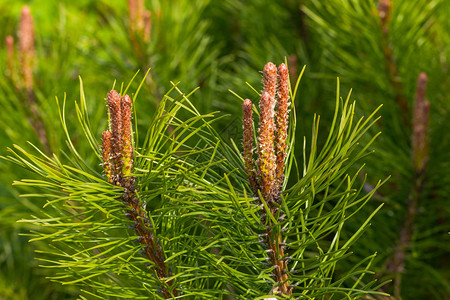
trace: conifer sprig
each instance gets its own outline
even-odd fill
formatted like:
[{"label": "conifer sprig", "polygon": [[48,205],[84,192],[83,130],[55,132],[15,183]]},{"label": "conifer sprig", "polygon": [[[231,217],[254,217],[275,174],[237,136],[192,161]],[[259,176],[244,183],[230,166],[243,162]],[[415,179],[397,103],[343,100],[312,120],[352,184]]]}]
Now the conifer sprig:
[{"label": "conifer sprig", "polygon": [[[16,185],[31,186],[37,189],[49,189],[43,194],[37,192],[29,197],[47,197],[48,203],[39,217],[23,221],[40,227],[39,233],[31,234],[33,240],[48,241],[52,250],[42,251],[40,257],[43,267],[56,268],[51,279],[65,284],[82,286],[82,294],[98,297],[102,296],[120,298],[147,299],[151,297],[158,299],[178,297],[182,293],[186,296],[206,295],[210,300],[223,293],[208,283],[211,278],[215,278],[207,264],[200,270],[190,267],[198,262],[192,259],[205,244],[192,243],[190,228],[195,227],[194,217],[188,214],[185,218],[179,218],[179,211],[186,209],[178,205],[169,206],[164,202],[174,196],[185,176],[190,177],[188,168],[205,168],[204,164],[186,162],[187,157],[194,157],[206,150],[189,148],[187,153],[184,144],[204,126],[209,126],[210,121],[199,127],[193,125],[212,117],[199,115],[188,99],[191,94],[184,94],[174,84],[169,93],[175,93],[177,97],[165,96],[148,130],[147,136],[140,152],[132,148],[134,157],[130,176],[110,176],[107,183],[77,150],[66,124],[65,99],[60,114],[63,128],[66,133],[70,153],[64,153],[69,162],[63,165],[57,155],[49,157],[41,152],[36,156],[19,147],[14,150],[14,156],[7,158],[23,167],[28,167],[46,179],[41,181],[24,180]],[[81,104],[76,104],[78,119],[90,146],[98,144],[90,128],[84,89],[81,84]],[[107,129],[104,133],[100,158],[104,165],[113,165],[112,134]],[[182,122],[176,115],[181,109],[195,115],[190,119]],[[126,103],[120,107],[122,117],[128,104],[128,96],[120,97]],[[178,135],[170,137],[166,135],[168,126],[172,126]],[[180,286],[177,278],[187,278]],[[122,125],[122,134],[126,135],[126,126]],[[147,212],[146,202],[153,208]],[[120,182],[114,183],[113,178],[119,178]],[[190,194],[182,193],[184,200]],[[92,151],[98,151],[98,147],[92,147]],[[111,96],[118,96],[112,91]],[[173,267],[178,271],[172,273]],[[162,208],[154,208],[161,204]],[[111,166],[111,173],[115,172]]]},{"label": "conifer sprig", "polygon": [[[328,218],[341,208],[364,205],[371,195],[364,196],[357,200],[359,192],[352,192],[356,175],[350,180],[348,185],[344,190],[340,189],[345,180],[334,184],[356,160],[362,157],[365,150],[372,143],[373,139],[361,151],[352,154],[356,148],[356,144],[363,134],[374,122],[369,122],[373,114],[362,123],[362,119],[353,125],[354,104],[349,104],[349,97],[343,102],[337,97],[335,117],[326,143],[319,153],[316,144],[317,140],[318,118],[315,120],[309,162],[305,160],[304,177],[290,189],[282,191],[284,175],[288,153],[288,145],[293,146],[292,138],[288,139],[289,100],[290,96],[288,77],[289,72],[285,64],[280,65],[277,72],[278,81],[276,85],[271,85],[273,63],[268,63],[265,67],[263,73],[264,88],[261,96],[260,107],[259,135],[257,140],[258,160],[253,163],[249,150],[254,141],[250,138],[251,126],[251,100],[245,99],[243,106],[243,142],[244,150],[243,155],[244,165],[251,188],[258,187],[258,193],[254,193],[253,198],[259,202],[259,225],[251,224],[260,231],[258,243],[266,254],[267,266],[272,278],[272,287],[269,294],[279,297],[306,295],[315,295],[313,285],[308,285],[296,274],[295,267],[306,258],[300,252],[307,248],[304,238],[297,240],[291,230],[298,223],[305,231],[305,224],[313,225],[316,221]],[[335,260],[344,255],[346,249],[338,247],[339,229],[327,253],[337,250]],[[325,209],[327,202],[335,197],[340,198],[336,207]],[[323,200],[313,204],[310,200],[324,192]],[[275,101],[271,103],[269,91],[273,91],[272,86],[275,86],[276,96]],[[357,233],[344,244],[346,248],[353,243],[359,234]],[[320,234],[332,234],[330,229],[323,230],[328,225],[322,224]],[[256,169],[256,186],[252,182],[252,169]],[[332,274],[332,268],[322,274],[326,277]],[[365,227],[372,214],[359,230]],[[357,208],[350,216],[356,213],[361,208]],[[379,182],[374,191],[383,183]],[[275,162],[270,164],[272,156]],[[342,114],[340,121],[337,114]],[[298,285],[304,287],[297,290]],[[339,220],[333,217],[333,222]],[[316,216],[311,219],[310,214]],[[351,161],[346,162],[351,156]],[[295,218],[301,218],[300,222]]]},{"label": "conifer sprig", "polygon": [[135,186],[136,181],[136,177],[132,176],[133,166],[132,123],[131,125],[132,111],[132,103],[131,99],[128,95],[120,96],[117,91],[112,90],[108,93],[107,102],[109,110],[111,134],[108,129],[103,134],[103,163],[106,177],[111,183],[124,188],[123,195],[118,199],[126,205],[128,210],[125,215],[128,219],[134,223],[132,227],[138,237],[138,242],[144,245],[144,254],[154,266],[152,267],[163,284],[161,288],[161,292],[165,298],[177,297],[177,290],[172,287],[173,280],[165,282],[165,278],[172,277],[171,271],[166,266],[164,252],[161,245],[158,241],[152,228],[152,224],[147,215],[145,207],[139,200]]},{"label": "conifer sprig", "polygon": [[50,152],[50,147],[45,126],[36,101],[36,97],[33,74],[36,64],[35,41],[33,19],[29,6],[23,6],[21,12],[18,34],[18,56],[19,62],[17,65],[15,58],[14,39],[11,35],[6,37],[6,46],[8,55],[7,68],[7,74],[14,85],[18,92],[24,100],[24,106],[27,107],[30,113],[27,118],[37,135],[46,152]]},{"label": "conifer sprig", "polygon": [[[290,295],[293,289],[289,287],[287,271],[287,265],[284,256],[284,246],[281,246],[283,239],[279,231],[273,232],[275,224],[281,216],[277,213],[278,209],[277,205],[280,197],[280,183],[281,177],[284,172],[284,160],[286,155],[287,119],[287,96],[288,98],[287,81],[288,72],[284,63],[279,70],[273,63],[270,62],[265,65],[263,72],[263,80],[264,88],[259,106],[260,110],[259,134],[258,141],[259,154],[258,158],[260,179],[258,186],[262,188],[261,193],[262,197],[261,201],[267,203],[269,210],[261,208],[261,217],[266,227],[266,231],[265,242],[268,247],[271,262],[274,267],[274,275],[278,286],[274,288],[280,293],[284,295]],[[281,87],[281,91],[278,90],[279,105],[278,106],[276,124],[275,122],[276,90]],[[268,214],[272,214],[269,218]]]},{"label": "conifer sprig", "polygon": [[[268,249],[271,263],[274,267],[273,274],[278,285],[273,290],[284,295],[291,295],[293,289],[289,285],[286,262],[284,256],[283,238],[279,230],[274,230],[275,224],[283,217],[278,212],[281,195],[281,188],[284,177],[287,148],[288,117],[289,95],[288,70],[285,64],[280,64],[278,70],[274,63],[270,62],[263,67],[263,90],[259,106],[260,116],[258,132],[259,136],[257,145],[258,149],[257,176],[255,174],[252,153],[253,142],[252,135],[252,105],[250,100],[246,99],[243,104],[243,125],[244,135],[243,139],[244,151],[243,156],[249,182],[255,198],[259,199],[259,191],[261,196],[261,218],[266,227],[264,241]],[[276,117],[275,121],[275,106],[277,106]]]}]

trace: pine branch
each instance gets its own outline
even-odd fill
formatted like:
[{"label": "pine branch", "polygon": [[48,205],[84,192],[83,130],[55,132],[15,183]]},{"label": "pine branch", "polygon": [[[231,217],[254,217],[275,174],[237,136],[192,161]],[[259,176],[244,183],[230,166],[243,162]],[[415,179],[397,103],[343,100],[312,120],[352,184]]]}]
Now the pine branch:
[{"label": "pine branch", "polygon": [[[102,154],[94,145],[92,149],[102,160],[108,183],[85,161],[72,142],[66,125],[64,109],[61,116],[69,147],[68,164],[62,164],[57,156],[35,156],[18,147],[9,160],[32,170],[43,178],[36,180],[24,180],[17,184],[36,188],[35,196],[49,198],[41,217],[23,221],[39,226],[31,235],[34,240],[46,240],[52,245],[51,250],[42,252],[41,264],[54,270],[53,280],[66,284],[81,285],[86,295],[125,298],[148,299],[149,295],[155,298],[190,298],[217,299],[227,295],[238,298],[277,297],[318,297],[334,294],[356,299],[373,292],[374,282],[362,283],[362,276],[369,273],[370,259],[365,260],[338,278],[333,277],[336,264],[350,255],[349,249],[364,231],[379,208],[366,217],[358,230],[341,242],[342,229],[345,223],[360,210],[382,183],[378,183],[369,195],[359,195],[363,187],[356,187],[358,174],[348,175],[351,166],[365,155],[373,140],[358,148],[358,141],[373,123],[373,116],[353,122],[354,104],[336,97],[336,117],[330,130],[328,141],[320,152],[317,148],[318,124],[315,120],[308,167],[289,189],[283,190],[292,167],[295,135],[289,134],[295,131],[295,118],[291,118],[287,129],[282,117],[273,120],[272,135],[269,128],[262,129],[258,140],[273,148],[273,164],[267,164],[260,147],[258,164],[249,159],[259,185],[271,185],[279,188],[270,190],[266,199],[258,189],[258,197],[246,197],[245,168],[236,146],[227,144],[213,128],[214,114],[200,115],[189,99],[192,94],[183,94],[174,83],[172,90],[178,96],[172,97],[168,94],[163,98],[146,134],[141,146],[131,144],[131,99],[111,90],[107,98],[110,115],[110,127],[103,135]],[[84,94],[81,87],[81,104],[76,106],[81,127],[90,145],[97,144],[89,126]],[[268,117],[285,116],[283,112],[270,111],[277,105],[269,100],[265,91],[261,105]],[[284,157],[284,183],[278,185],[276,181],[277,157]],[[192,115],[185,120],[176,114],[182,109]],[[281,145],[290,145],[285,154],[277,152]],[[244,146],[248,150],[253,140],[247,136]],[[252,124],[251,115],[247,111],[245,124]],[[129,223],[134,232],[129,235],[125,228]],[[175,128],[171,134],[166,131],[169,125]],[[244,111],[252,106],[245,100]],[[144,203],[151,205],[148,214]],[[276,144],[285,135],[287,140]],[[292,100],[296,93],[289,92]],[[137,235],[139,244],[133,242]],[[124,206],[127,218],[123,218]],[[273,137],[271,145],[267,140]]]},{"label": "pine branch", "polygon": [[394,252],[393,257],[386,262],[388,271],[394,273],[394,297],[401,300],[402,282],[402,277],[405,267],[405,261],[407,257],[407,253],[412,241],[412,237],[414,230],[418,204],[422,196],[425,183],[425,173],[428,160],[428,132],[429,110],[430,104],[425,98],[427,82],[427,77],[425,73],[421,73],[418,77],[416,94],[414,104],[413,124],[412,147],[412,161],[414,168],[414,178],[410,194],[407,203],[407,211],[403,221],[403,225],[400,230],[400,236]]},{"label": "pine branch", "polygon": [[6,38],[8,56],[7,67],[7,74],[15,86],[18,92],[24,99],[24,106],[28,108],[30,113],[26,116],[30,124],[33,128],[46,152],[50,154],[50,147],[45,126],[38,108],[34,87],[33,71],[36,59],[34,29],[33,20],[29,6],[22,6],[21,15],[19,24],[18,41],[18,50],[19,66],[15,68],[14,47],[14,39],[11,35]]},{"label": "pine branch", "polygon": [[[245,100],[243,106],[243,116],[244,132],[243,143],[244,149],[243,156],[244,164],[250,185],[253,191],[257,188],[257,193],[253,194],[253,199],[259,200],[260,225],[265,233],[258,235],[263,238],[259,241],[267,254],[274,282],[270,295],[291,296],[299,283],[294,283],[298,278],[293,270],[289,270],[288,265],[291,260],[299,260],[299,256],[291,257],[286,251],[287,247],[292,248],[302,247],[300,241],[295,242],[291,240],[288,227],[283,226],[288,218],[290,226],[294,226],[292,216],[296,211],[300,213],[303,219],[308,220],[312,205],[310,201],[305,202],[305,213],[296,205],[290,208],[287,199],[283,199],[282,193],[292,195],[296,194],[295,186],[292,190],[282,191],[287,154],[288,110],[288,70],[283,63],[278,69],[278,84],[275,85],[273,71],[277,68],[271,63],[267,63],[263,72],[264,88],[261,97],[260,105],[259,136],[257,141],[258,157],[256,165],[253,161],[251,151],[253,143],[252,136],[251,103],[249,99]],[[351,117],[354,107],[350,106],[347,111],[348,97],[343,110],[343,124],[335,128],[333,123],[328,140],[322,152],[316,157],[316,135],[313,139],[310,161],[305,174],[305,182],[318,180],[312,184],[313,194],[320,193],[320,186],[327,183],[320,181],[321,176],[325,181],[328,175],[319,175],[317,161],[324,161],[322,167],[327,168],[331,162],[327,160],[334,155],[351,155],[346,153],[346,147],[329,149],[345,136],[357,138],[359,129],[350,134],[350,128],[343,130],[347,126],[351,126],[352,122]],[[278,105],[271,101],[271,96],[276,88],[278,89]],[[301,200],[307,193],[304,186],[298,191]],[[378,188],[380,183],[368,194],[373,195]],[[333,271],[329,270],[322,275],[326,276]],[[358,125],[366,126],[367,122],[361,124],[361,119]],[[338,249],[331,246],[329,251]],[[274,115],[278,116],[275,124]],[[276,105],[278,112],[273,111]],[[256,177],[257,183],[253,183]]]},{"label": "pine branch", "polygon": [[390,36],[389,31],[389,24],[391,16],[392,4],[390,0],[382,0],[378,2],[378,13],[380,20],[381,24],[382,36],[383,37],[381,42],[384,53],[384,57],[386,66],[386,70],[388,71],[387,76],[394,91],[394,99],[401,111],[401,117],[404,125],[409,127],[409,109],[408,104],[404,96],[404,89],[402,85],[400,77],[397,70],[398,69],[392,52],[392,48]]},{"label": "pine branch", "polygon": [[124,188],[123,195],[118,199],[125,204],[128,208],[126,215],[128,219],[134,223],[133,229],[138,237],[138,241],[145,246],[144,253],[151,263],[159,279],[163,282],[162,293],[165,298],[177,297],[177,291],[173,286],[174,282],[173,280],[166,282],[165,279],[172,276],[171,271],[166,267],[164,253],[161,245],[158,241],[152,229],[152,225],[145,211],[145,205],[140,203],[135,186],[136,177],[132,176],[133,162],[133,153],[131,121],[132,109],[132,103],[129,95],[120,96],[115,90],[111,90],[108,95],[107,100],[110,117],[110,124],[111,132],[108,130],[103,133],[103,156],[105,173],[109,181],[113,184]]},{"label": "pine branch", "polygon": [[[249,181],[254,193],[254,197],[261,200],[261,219],[266,228],[264,241],[267,247],[271,263],[274,268],[273,273],[277,284],[273,292],[285,295],[292,295],[292,290],[289,286],[287,271],[287,266],[284,255],[283,237],[280,231],[274,229],[280,218],[278,211],[281,195],[281,188],[284,177],[287,148],[286,142],[288,129],[288,71],[286,66],[282,63],[278,69],[273,63],[269,62],[265,66],[263,72],[263,80],[264,88],[259,106],[260,112],[258,146],[257,177],[253,168],[252,149],[253,145],[252,134],[252,105],[250,100],[246,99],[243,104],[244,150],[244,159]],[[278,89],[278,106],[275,125],[276,90]]]}]

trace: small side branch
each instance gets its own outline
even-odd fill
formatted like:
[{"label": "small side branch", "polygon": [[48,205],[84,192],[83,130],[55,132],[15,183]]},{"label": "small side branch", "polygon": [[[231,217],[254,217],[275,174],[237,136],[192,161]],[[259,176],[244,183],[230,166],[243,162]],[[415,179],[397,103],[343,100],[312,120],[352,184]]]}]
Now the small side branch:
[{"label": "small side branch", "polygon": [[119,200],[123,202],[127,208],[126,217],[134,223],[133,229],[138,237],[138,241],[144,246],[143,252],[152,264],[152,268],[155,272],[155,276],[162,282],[161,293],[166,299],[176,297],[178,293],[174,286],[174,280],[166,281],[166,278],[171,277],[172,273],[165,263],[165,257],[163,249],[160,243],[157,239],[144,205],[140,204],[135,186],[136,178],[132,176],[133,162],[132,127],[131,125],[132,109],[132,101],[128,95],[121,96],[114,90],[108,92],[107,101],[110,117],[110,129],[103,132],[102,150],[103,156],[103,165],[106,177],[111,184],[118,186],[123,187],[124,191]]},{"label": "small side branch", "polygon": [[46,152],[50,153],[51,149],[48,141],[46,128],[43,122],[40,114],[38,108],[35,98],[34,90],[31,88],[26,90],[26,96],[31,114],[28,118],[29,122],[38,136],[40,142],[43,146]]},{"label": "small side branch", "polygon": [[8,55],[7,68],[7,74],[23,100],[23,104],[28,110],[27,120],[34,130],[46,152],[49,153],[51,149],[49,143],[45,126],[36,101],[36,97],[34,89],[33,71],[36,59],[35,50],[35,41],[33,20],[29,6],[22,6],[18,35],[18,59],[19,63],[17,66],[15,55],[14,39],[11,35],[6,37],[6,46]]},{"label": "small side branch", "polygon": [[285,64],[281,64],[278,68],[271,61],[265,65],[263,72],[263,82],[264,86],[259,105],[260,115],[257,144],[257,152],[258,158],[256,163],[253,158],[252,102],[247,98],[243,104],[243,155],[244,165],[253,194],[254,198],[260,200],[261,204],[260,218],[265,227],[265,238],[261,241],[266,247],[273,270],[273,276],[276,282],[271,294],[292,295],[292,289],[289,284],[287,264],[285,257],[285,248],[281,231],[274,231],[277,227],[275,222],[281,222],[282,216],[276,221],[281,200],[281,191],[283,184],[285,168],[285,160],[287,156],[287,141],[289,108],[289,87],[288,83],[289,77],[289,72]]},{"label": "small side branch", "polygon": [[404,96],[404,91],[398,71],[394,56],[392,52],[392,48],[390,36],[389,31],[389,24],[391,16],[392,4],[391,0],[380,0],[377,7],[380,20],[381,24],[382,34],[382,44],[384,55],[387,73],[387,77],[393,89],[394,93],[394,100],[398,105],[402,113],[402,120],[405,125],[409,126],[409,109],[407,101]]},{"label": "small side branch", "polygon": [[423,192],[425,181],[424,176],[429,156],[428,151],[428,127],[430,103],[425,98],[427,81],[427,77],[425,73],[421,73],[418,78],[417,87],[414,105],[412,145],[412,160],[414,168],[414,179],[407,205],[407,210],[400,234],[399,240],[392,258],[387,263],[387,269],[394,274],[394,298],[401,299],[402,275],[404,269],[407,256],[407,252],[411,245],[417,211],[417,207]]}]

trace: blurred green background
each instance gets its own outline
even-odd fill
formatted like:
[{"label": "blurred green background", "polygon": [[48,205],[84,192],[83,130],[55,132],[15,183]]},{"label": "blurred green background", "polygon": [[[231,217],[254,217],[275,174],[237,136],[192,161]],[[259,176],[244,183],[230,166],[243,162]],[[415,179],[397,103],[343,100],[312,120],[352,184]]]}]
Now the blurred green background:
[{"label": "blurred green background", "polygon": [[[145,0],[146,20],[130,17],[129,1],[13,1],[0,0],[1,51],[0,104],[0,155],[7,155],[7,147],[16,144],[29,149],[28,140],[49,153],[58,153],[65,145],[65,134],[60,125],[55,96],[61,101],[67,96],[66,118],[69,128],[77,122],[74,105],[79,96],[79,75],[83,80],[92,126],[99,138],[106,125],[104,98],[113,85],[127,84],[139,69],[140,73],[130,89],[135,90],[144,73],[151,68],[139,97],[139,126],[146,126],[165,91],[176,81],[185,93],[200,87],[190,99],[202,113],[218,110],[229,115],[216,124],[218,131],[239,143],[241,132],[241,102],[228,89],[258,102],[246,82],[259,89],[261,80],[259,72],[268,60],[278,64],[287,59],[292,83],[305,64],[306,70],[300,85],[300,95],[296,101],[299,138],[309,138],[314,113],[321,114],[321,130],[326,132],[333,115],[336,77],[340,77],[342,98],[353,88],[352,98],[357,100],[358,115],[366,114],[382,104],[382,119],[372,133],[384,132],[373,147],[374,154],[368,157],[366,170],[372,179],[393,176],[365,209],[371,210],[382,202],[386,205],[373,221],[370,229],[358,243],[356,259],[378,252],[374,268],[379,279],[394,279],[385,289],[398,299],[450,299],[449,274],[449,254],[450,140],[450,0],[401,0],[383,1],[361,0],[257,0],[249,1],[227,0]],[[33,258],[35,250],[48,247],[44,244],[27,242],[26,233],[34,229],[15,221],[30,218],[42,209],[43,204],[17,195],[26,193],[26,189],[16,190],[10,183],[31,174],[0,159],[0,299],[75,299],[78,293],[74,288],[51,283],[45,277],[50,270],[41,269]],[[419,72],[425,72],[428,78],[426,98],[430,103],[429,123],[425,129],[428,149],[423,155],[427,163],[420,171],[413,163],[414,103]],[[19,34],[20,15],[24,5],[29,6],[34,23],[35,47],[32,63],[34,104],[31,103],[22,79]],[[14,57],[9,56],[5,41],[8,35],[14,38]],[[80,154],[89,159],[94,154],[80,143]],[[47,142],[37,133],[36,126],[41,121]],[[83,136],[83,132],[72,132],[73,143]],[[374,181],[364,185],[369,192]],[[38,119],[31,117],[35,109]],[[401,252],[405,258],[398,261]]]}]

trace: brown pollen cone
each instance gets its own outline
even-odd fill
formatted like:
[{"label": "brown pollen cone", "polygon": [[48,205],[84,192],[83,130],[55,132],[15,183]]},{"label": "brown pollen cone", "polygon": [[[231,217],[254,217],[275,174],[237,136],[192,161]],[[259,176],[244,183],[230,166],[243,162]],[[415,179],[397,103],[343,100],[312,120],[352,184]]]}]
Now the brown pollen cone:
[{"label": "brown pollen cone", "polygon": [[152,15],[150,11],[146,10],[144,13],[143,17],[144,27],[143,36],[144,42],[148,43],[150,41],[151,37],[152,19]]},{"label": "brown pollen cone", "polygon": [[111,131],[107,130],[103,132],[102,139],[102,151],[103,165],[105,173],[105,174],[109,182],[112,182],[111,177],[112,172],[111,155]]},{"label": "brown pollen cone", "polygon": [[19,27],[19,52],[21,67],[21,71],[23,76],[25,88],[28,90],[31,90],[33,85],[33,80],[32,67],[34,56],[34,43],[33,20],[28,6],[24,6],[22,9]]},{"label": "brown pollen cone", "polygon": [[277,70],[276,65],[271,62],[269,62],[264,66],[263,73],[263,80],[264,92],[268,93],[271,100],[272,101],[274,101],[277,84]]},{"label": "brown pollen cone", "polygon": [[122,127],[123,156],[122,160],[123,166],[122,172],[123,176],[127,176],[131,175],[132,168],[133,162],[133,154],[132,137],[131,114],[132,101],[128,95],[125,95],[121,100]]},{"label": "brown pollen cone", "polygon": [[143,30],[144,24],[143,18],[144,14],[144,0],[136,0],[136,18],[135,22],[136,22],[137,29],[140,33]]},{"label": "brown pollen cone", "polygon": [[111,138],[111,155],[113,162],[113,171],[112,173],[114,182],[119,182],[121,177],[122,169],[122,150],[123,146],[122,137],[122,125],[121,102],[121,97],[115,90],[111,90],[108,94],[107,98],[107,102],[109,109],[110,116]]},{"label": "brown pollen cone", "polygon": [[14,39],[12,36],[8,35],[5,40],[7,52],[7,76],[11,77],[13,76],[14,62]]},{"label": "brown pollen cone", "polygon": [[242,106],[243,114],[243,146],[244,152],[243,150],[244,165],[249,181],[251,187],[254,194],[257,194],[257,190],[258,190],[256,182],[254,166],[253,159],[253,134],[252,103],[250,99],[245,99]]},{"label": "brown pollen cone", "polygon": [[390,16],[392,4],[391,4],[390,0],[379,0],[377,8],[378,12],[381,22],[381,24],[383,28],[386,26],[390,19]]},{"label": "brown pollen cone", "polygon": [[287,66],[283,63],[278,66],[278,98],[277,119],[276,117],[277,124],[277,128],[275,148],[276,156],[276,178],[277,184],[279,189],[284,179],[285,160],[287,153],[287,149],[288,147],[286,143],[287,139],[289,106],[289,83],[288,85],[289,78]]},{"label": "brown pollen cone", "polygon": [[136,27],[135,23],[137,11],[136,10],[136,0],[128,0],[128,9],[129,9],[128,13],[129,13],[128,17],[129,27],[130,33],[134,33],[136,29]]},{"label": "brown pollen cone", "polygon": [[[275,100],[277,85],[277,69],[276,65],[269,61],[264,67],[263,72],[263,94],[261,98],[259,110],[261,114],[259,126],[259,145],[261,149],[259,158],[260,168],[261,184],[263,191],[263,195],[266,201],[271,201],[274,195],[272,190],[275,185],[274,178],[275,180],[275,159],[273,142],[274,144],[275,122],[274,117],[276,100]],[[267,93],[268,97],[263,102],[264,93]],[[261,156],[266,157],[261,161]],[[263,144],[260,143],[264,140]]]},{"label": "brown pollen cone", "polygon": [[269,93],[263,92],[260,102],[260,112],[259,131],[258,144],[259,148],[258,150],[259,172],[261,183],[262,195],[267,202],[271,201],[273,196],[272,189],[274,186],[275,163],[274,144],[273,146],[274,138],[274,110]]}]

